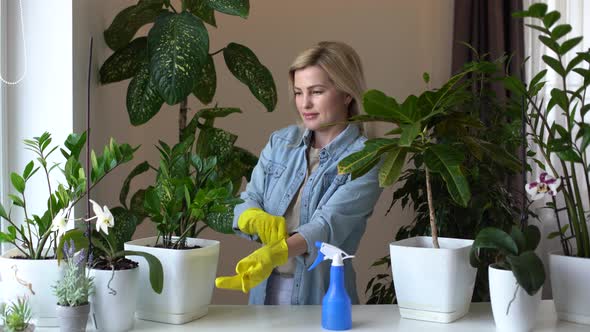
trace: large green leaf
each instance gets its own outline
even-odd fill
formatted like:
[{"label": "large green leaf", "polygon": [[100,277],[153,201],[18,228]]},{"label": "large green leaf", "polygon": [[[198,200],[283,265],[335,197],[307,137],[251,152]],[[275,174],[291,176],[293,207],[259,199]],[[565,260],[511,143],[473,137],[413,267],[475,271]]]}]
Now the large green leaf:
[{"label": "large green leaf", "polygon": [[562,37],[564,36],[572,30],[572,29],[571,25],[567,24],[563,24],[555,27],[551,33],[551,37],[555,40],[557,40]]},{"label": "large green leaf", "polygon": [[247,181],[250,181],[251,174],[258,161],[258,157],[250,152],[242,148],[234,146],[233,149],[232,155],[227,166],[220,169],[220,177],[229,178],[232,182],[234,192],[233,193],[234,195],[238,194],[242,182],[242,178],[245,177]]},{"label": "large green leaf", "polygon": [[513,225],[511,229],[511,233],[510,234],[512,238],[517,245],[518,249],[518,253],[524,252],[526,248],[527,244],[526,239],[524,233],[520,230],[519,226]]},{"label": "large green leaf", "polygon": [[177,14],[160,15],[148,35],[148,46],[151,78],[165,102],[170,105],[176,104],[183,100],[190,94],[201,71],[199,69],[203,67],[207,60],[209,47],[209,38],[208,33],[201,20],[189,12]]},{"label": "large green leaf", "polygon": [[479,265],[478,250],[483,248],[486,249],[493,249],[498,250],[505,255],[518,255],[518,246],[510,235],[502,230],[494,227],[486,227],[477,234],[471,249],[470,261],[471,265],[475,267]]},{"label": "large green leaf", "polygon": [[150,77],[148,64],[146,62],[140,69],[130,83],[127,92],[126,102],[127,104],[127,110],[131,124],[137,126],[145,123],[158,113],[164,101],[156,89]]},{"label": "large green leaf", "polygon": [[338,174],[346,174],[351,173],[354,178],[362,176],[372,168],[380,158],[383,153],[389,150],[391,150],[398,146],[398,139],[390,139],[379,138],[366,141],[363,150],[350,154],[338,163]]},{"label": "large green leaf", "polygon": [[213,119],[221,117],[225,117],[231,114],[236,113],[242,113],[242,111],[238,108],[206,108],[208,109],[203,109],[197,112],[198,117],[205,119]]},{"label": "large green leaf", "polygon": [[236,78],[247,86],[256,99],[260,101],[270,113],[275,109],[277,101],[277,96],[276,87],[271,72],[263,65],[259,61],[255,54],[248,47],[235,43],[230,43],[224,48],[223,53],[226,65],[231,72]]},{"label": "large green leaf", "polygon": [[524,230],[524,235],[526,243],[525,250],[527,251],[529,250],[534,251],[537,247],[540,242],[541,236],[541,234],[539,228],[534,225],[527,225],[527,226]]},{"label": "large green leaf", "polygon": [[527,11],[528,14],[533,17],[538,18],[543,18],[547,11],[547,5],[543,3],[536,3],[532,5],[531,5]]},{"label": "large green leaf", "polygon": [[449,170],[449,167],[457,166],[461,165],[461,164],[464,159],[464,155],[462,151],[450,145],[446,144],[437,144],[429,147],[425,152],[424,156],[424,160],[431,171],[437,173],[447,171]]},{"label": "large green leaf", "polygon": [[120,192],[120,196],[119,199],[121,204],[125,207],[127,206],[126,201],[127,201],[127,197],[129,190],[130,184],[133,178],[148,171],[150,166],[148,162],[146,161],[145,161],[140,164],[137,165],[130,173],[124,181]]},{"label": "large green leaf", "polygon": [[0,201],[0,218],[4,218],[4,219],[8,220],[8,214],[7,214],[5,209],[1,203]]},{"label": "large green leaf", "polygon": [[119,12],[111,24],[104,33],[104,38],[106,43],[111,49],[115,51],[120,49],[127,45],[132,39],[140,28],[144,25],[154,21],[161,11],[163,1],[158,1],[151,0],[147,1],[140,1],[138,5],[130,6]]},{"label": "large green leaf", "polygon": [[207,225],[209,227],[215,231],[220,233],[229,234],[234,234],[233,225],[233,218],[234,216],[233,211],[228,211],[224,213],[216,212],[212,212],[207,215],[204,221]]},{"label": "large green leaf", "polygon": [[205,22],[215,27],[216,27],[216,23],[215,16],[213,8],[209,5],[207,0],[185,0],[186,8]]},{"label": "large green leaf", "polygon": [[243,18],[247,18],[249,13],[249,0],[207,0],[208,5],[214,9],[220,12],[231,15],[238,16]]},{"label": "large green leaf", "polygon": [[421,133],[422,129],[420,122],[416,122],[409,124],[403,124],[399,127],[402,129],[399,142],[399,146],[404,147],[408,147],[412,146],[415,138]]},{"label": "large green leaf", "polygon": [[25,182],[23,178],[18,174],[14,172],[13,171],[10,175],[11,182],[13,186],[19,193],[23,194],[25,190]]},{"label": "large green leaf", "polygon": [[395,183],[399,178],[401,174],[405,162],[407,151],[404,149],[399,148],[395,148],[387,153],[386,157],[380,169],[379,174],[379,182],[381,187],[386,187],[391,185]]},{"label": "large green leaf", "polygon": [[145,196],[146,190],[140,188],[132,197],[130,203],[130,212],[134,214],[137,218],[136,222],[139,226],[143,221],[148,215],[148,214],[144,207]]},{"label": "large green leaf", "polygon": [[199,133],[195,152],[203,158],[210,156],[217,156],[217,164],[222,167],[225,167],[232,157],[233,145],[237,138],[237,136],[219,128],[211,127],[203,127]]},{"label": "large green leaf", "polygon": [[101,84],[106,84],[121,81],[133,77],[147,60],[147,37],[141,37],[134,40],[122,48],[114,52],[103,64],[100,69],[100,80]]},{"label": "large green leaf", "polygon": [[209,104],[212,100],[215,94],[217,81],[216,73],[214,64],[213,59],[210,55],[207,55],[206,61],[199,69],[199,75],[196,77],[192,91],[193,94],[204,104]]},{"label": "large green leaf", "polygon": [[543,23],[546,28],[550,28],[561,16],[561,14],[557,11],[551,11],[551,12],[546,14],[543,18]]},{"label": "large green leaf", "polygon": [[560,61],[552,57],[543,54],[542,58],[545,63],[550,67],[558,74],[561,76],[565,76],[565,70]]},{"label": "large green leaf", "polygon": [[571,39],[564,41],[560,47],[558,52],[560,55],[564,55],[576,46],[582,41],[583,37],[579,36],[581,37],[575,37]]},{"label": "large green leaf", "polygon": [[506,257],[507,261],[511,265],[513,273],[518,283],[529,295],[533,295],[543,286],[545,279],[545,273],[542,260],[532,251],[528,251],[518,256],[514,256],[510,255]]},{"label": "large green leaf", "polygon": [[149,269],[149,275],[150,283],[152,288],[156,293],[161,294],[163,288],[164,278],[164,273],[161,262],[159,261],[157,257],[145,252],[124,250],[122,254],[126,256],[138,256],[142,257],[147,261]]},{"label": "large green leaf", "polygon": [[109,233],[109,237],[114,241],[110,241],[110,243],[113,243],[118,247],[114,249],[117,251],[123,250],[124,246],[124,243],[130,241],[136,229],[137,225],[137,219],[135,215],[129,211],[121,207],[116,207],[111,209],[111,212],[114,218],[114,224]]},{"label": "large green leaf", "polygon": [[366,113],[369,115],[380,117],[391,118],[395,119],[400,122],[412,123],[411,119],[402,113],[399,105],[394,98],[388,96],[384,93],[378,90],[369,90],[363,94],[363,107]]},{"label": "large green leaf", "polygon": [[460,166],[450,166],[447,171],[441,172],[441,174],[449,192],[454,201],[464,207],[467,207],[471,198],[471,194],[468,181],[463,174],[461,170]]}]

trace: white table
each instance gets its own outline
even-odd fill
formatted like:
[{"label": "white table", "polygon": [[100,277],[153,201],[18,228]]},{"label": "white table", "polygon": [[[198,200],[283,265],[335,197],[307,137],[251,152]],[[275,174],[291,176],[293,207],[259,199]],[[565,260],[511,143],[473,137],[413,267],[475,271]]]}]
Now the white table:
[{"label": "white table", "polygon": [[[182,325],[169,325],[140,320],[136,320],[135,331],[200,331],[231,332],[292,331],[302,332],[325,331],[321,327],[321,306],[235,306],[213,305],[206,316],[198,320]],[[472,303],[469,314],[459,320],[449,324],[433,323],[400,318],[398,309],[396,305],[361,305],[353,306],[352,316],[353,322],[352,331],[362,331],[373,332],[384,331],[407,332],[430,331],[466,332],[483,331],[496,331],[489,303]],[[558,321],[552,300],[546,300],[541,302],[535,331],[590,332],[590,326]],[[41,332],[58,331],[59,329],[40,328],[35,330]]]}]

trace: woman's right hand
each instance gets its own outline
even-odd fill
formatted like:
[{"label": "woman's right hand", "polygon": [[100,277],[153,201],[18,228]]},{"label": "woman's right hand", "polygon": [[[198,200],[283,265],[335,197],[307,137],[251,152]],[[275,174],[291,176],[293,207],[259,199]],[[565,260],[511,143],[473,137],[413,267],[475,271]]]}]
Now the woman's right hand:
[{"label": "woman's right hand", "polygon": [[273,243],[287,238],[286,222],[283,216],[275,216],[267,213],[261,209],[257,208],[249,208],[241,214],[238,220],[238,227],[243,232],[250,235],[258,235],[263,244]]}]

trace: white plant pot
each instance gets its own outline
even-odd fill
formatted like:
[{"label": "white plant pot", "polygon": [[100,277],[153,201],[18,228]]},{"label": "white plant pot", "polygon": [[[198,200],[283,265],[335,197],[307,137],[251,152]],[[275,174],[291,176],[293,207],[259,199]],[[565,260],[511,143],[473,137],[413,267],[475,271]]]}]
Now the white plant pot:
[{"label": "white plant pot", "polygon": [[542,287],[535,295],[531,296],[522,288],[518,286],[512,271],[499,269],[489,265],[488,271],[489,273],[489,282],[491,303],[494,320],[497,331],[506,332],[527,332],[532,330],[535,326],[537,314],[541,299]]},{"label": "white plant pot", "polygon": [[551,252],[549,255],[549,266],[553,297],[557,314],[559,319],[577,323],[590,325],[590,286],[588,285],[590,276],[590,259],[577,257],[565,256],[557,252]]},{"label": "white plant pot", "polygon": [[136,304],[138,289],[139,268],[124,270],[115,270],[113,276],[113,271],[109,270],[103,270],[91,269],[89,274],[94,278],[95,293],[90,297],[91,308],[95,324],[98,331],[106,331],[111,332],[128,331],[134,328]]},{"label": "white plant pot", "polygon": [[440,249],[433,248],[431,237],[414,237],[391,243],[390,247],[391,265],[394,285],[401,317],[412,319],[444,323],[455,321],[465,315],[468,311],[472,296],[477,270],[469,265],[469,253],[473,240],[469,240],[446,238],[439,238]]},{"label": "white plant pot", "polygon": [[59,324],[57,319],[56,306],[57,300],[53,293],[51,287],[56,281],[60,279],[63,273],[63,266],[58,266],[56,259],[37,260],[23,259],[15,259],[11,258],[23,254],[17,249],[13,249],[8,251],[0,257],[0,302],[16,301],[18,296],[24,296],[28,297],[31,307],[33,316],[33,321],[37,327],[55,327]]},{"label": "white plant pot", "polygon": [[191,238],[187,238],[187,246],[197,245],[202,247],[197,249],[179,250],[167,249],[154,247],[157,237],[151,237],[127,242],[125,246],[125,250],[141,251],[149,253],[157,257],[162,262],[164,273],[164,284],[162,293],[158,294],[152,291],[149,281],[149,273],[147,264],[142,257],[136,257],[140,264],[140,279],[139,283],[141,290],[138,299],[136,318],[172,324],[183,324],[199,318],[207,314],[213,292],[219,256],[220,245],[219,241]]}]

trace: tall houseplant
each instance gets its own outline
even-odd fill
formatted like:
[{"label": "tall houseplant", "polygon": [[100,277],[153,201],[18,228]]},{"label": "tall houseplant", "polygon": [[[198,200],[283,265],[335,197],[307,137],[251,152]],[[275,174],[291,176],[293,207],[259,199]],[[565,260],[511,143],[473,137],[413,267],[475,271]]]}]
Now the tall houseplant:
[{"label": "tall houseplant", "polygon": [[[214,56],[221,53],[230,72],[241,82],[247,86],[256,99],[260,101],[269,112],[274,110],[277,100],[276,88],[271,73],[248,47],[235,43],[230,43],[222,49],[210,52],[208,31],[203,23],[216,27],[215,12],[247,18],[250,10],[249,0],[224,1],[200,0],[182,0],[180,9],[175,8],[168,0],[142,0],[118,13],[104,34],[106,43],[114,52],[102,65],[100,71],[100,82],[106,84],[131,79],[127,89],[127,112],[132,125],[138,126],[147,122],[161,110],[164,103],[171,105],[179,105],[179,142],[184,141],[187,135],[198,135],[195,151],[202,158],[216,155],[218,176],[230,178],[234,185],[234,194],[238,192],[243,176],[248,178],[258,158],[248,151],[234,145],[237,136],[214,126],[215,119],[242,112],[237,108],[214,107],[202,109],[195,113],[191,121],[187,120],[189,95],[194,95],[202,104],[210,104],[214,99],[217,86],[217,75],[213,60]],[[133,195],[128,206],[126,201],[131,179],[149,169],[148,163],[142,163],[130,174],[121,192],[121,207],[114,208],[113,212],[127,218],[132,218],[139,223],[147,216],[143,208],[145,190],[140,190]],[[216,221],[209,223],[216,231],[231,232],[231,214],[226,214],[223,219],[215,215]],[[134,38],[137,31],[148,23],[153,23],[146,36]]]},{"label": "tall houseplant", "polygon": [[[217,77],[213,56],[221,53],[229,70],[240,82],[244,83],[269,112],[274,110],[277,101],[276,88],[271,73],[248,47],[233,42],[219,50],[209,51],[209,35],[203,21],[216,28],[215,11],[245,18],[249,15],[249,1],[181,0],[179,8],[175,8],[170,1],[142,0],[120,12],[105,32],[105,41],[114,52],[101,67],[101,83],[106,84],[131,78],[127,91],[127,112],[132,125],[142,125],[158,113],[164,104],[179,105],[179,142],[171,147],[161,141],[159,146],[161,161],[155,167],[146,162],[137,166],[125,182],[120,195],[121,206],[112,210],[139,223],[148,216],[156,223],[160,236],[132,241],[126,244],[126,249],[148,250],[163,262],[166,278],[163,293],[158,295],[140,293],[137,317],[171,323],[183,323],[206,315],[212,293],[219,252],[219,242],[195,238],[202,228],[196,228],[199,221],[219,232],[232,233],[233,205],[243,177],[249,176],[258,159],[252,153],[235,146],[236,136],[214,126],[214,120],[242,111],[237,108],[210,107],[198,110],[188,122],[188,96],[192,94],[203,104],[209,104],[214,100]],[[154,185],[136,192],[126,204],[131,178],[150,170],[157,171]],[[141,26],[154,22],[147,35],[133,38]],[[142,270],[140,284],[146,285],[146,276]]]},{"label": "tall houseplant", "polygon": [[[431,173],[439,173],[451,198],[460,206],[468,206],[471,194],[465,172],[470,170],[463,164],[466,152],[478,158],[488,156],[507,166],[517,169],[519,164],[516,158],[501,148],[474,135],[475,131],[483,127],[480,121],[462,107],[464,101],[471,96],[469,77],[495,72],[498,64],[484,61],[469,64],[439,89],[426,91],[418,96],[410,95],[402,104],[378,91],[372,90],[365,93],[363,102],[366,114],[351,119],[355,121],[379,121],[391,123],[397,126],[383,137],[367,141],[363,150],[347,157],[339,163],[339,173],[351,173],[352,178],[361,176],[381,161],[379,176],[380,185],[384,187],[396,183],[400,177],[407,160],[412,161],[416,169],[424,169],[424,183],[421,190],[426,191],[429,220],[432,238],[416,237],[392,243],[390,247],[393,277],[402,317],[448,322],[458,319],[468,312],[476,271],[468,265],[469,248],[473,240],[439,239],[432,194]],[[425,280],[413,280],[410,276],[423,275]],[[447,280],[452,284],[439,284]],[[436,280],[431,275],[440,275]],[[428,75],[424,79],[428,84]],[[443,266],[441,260],[448,263]]]},{"label": "tall houseplant", "polygon": [[[511,194],[506,188],[507,179],[514,174],[517,165],[515,161],[510,165],[498,163],[493,158],[477,151],[472,154],[466,154],[462,167],[473,196],[467,206],[462,206],[453,200],[446,187],[444,180],[440,174],[431,174],[432,204],[434,208],[437,226],[440,236],[467,239],[474,239],[476,234],[483,228],[492,226],[508,231],[515,222],[519,212]],[[472,130],[473,137],[491,143],[508,151],[516,151],[521,142],[521,103],[513,100],[504,100],[494,94],[492,88],[496,78],[504,74],[505,56],[495,60],[496,70],[481,74],[470,77],[467,83],[471,83],[470,91],[457,107],[475,120],[483,119],[478,130]],[[400,227],[395,237],[396,242],[410,237],[430,235],[430,218],[427,193],[423,190],[425,179],[424,168],[407,168],[402,173],[398,181],[401,185],[395,189],[389,211],[399,201],[403,209],[412,209],[415,215],[411,223]],[[373,267],[379,271],[368,283],[366,290],[368,304],[391,304],[396,302],[391,275],[380,271],[391,267],[388,255],[374,262]],[[479,268],[472,301],[489,301],[488,268]],[[434,131],[435,138],[440,141],[454,140],[455,130]],[[474,51],[474,57],[479,61],[488,59],[485,55],[481,56]],[[485,257],[488,262],[493,257]]]},{"label": "tall houseplant", "polygon": [[[581,36],[572,37],[568,36],[572,29],[570,24],[558,24],[561,14],[557,11],[548,11],[547,4],[533,4],[526,10],[513,15],[517,17],[528,18],[534,23],[526,26],[539,32],[538,40],[547,47],[550,53],[542,56],[542,60],[558,79],[559,83],[551,86],[546,85],[547,69],[536,73],[526,85],[513,77],[505,78],[513,91],[524,98],[527,110],[525,118],[529,127],[529,136],[536,147],[528,155],[541,170],[537,180],[528,184],[525,189],[536,199],[544,196],[536,194],[551,192],[555,195],[559,190],[565,204],[567,222],[562,224],[559,212],[563,205],[554,199],[546,205],[556,210],[558,229],[554,235],[561,239],[562,253],[555,252],[550,255],[550,275],[557,313],[560,318],[590,325],[590,291],[585,292],[584,277],[590,274],[590,241],[586,209],[590,204],[590,185],[589,160],[587,149],[590,144],[590,125],[586,119],[590,106],[585,96],[590,82],[590,51],[578,52],[572,56],[572,50],[584,40]],[[545,89],[551,89],[545,96]],[[572,83],[577,79],[578,83]]]}]

